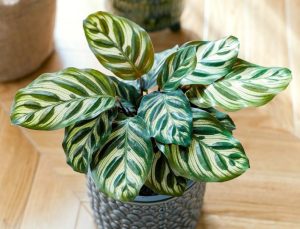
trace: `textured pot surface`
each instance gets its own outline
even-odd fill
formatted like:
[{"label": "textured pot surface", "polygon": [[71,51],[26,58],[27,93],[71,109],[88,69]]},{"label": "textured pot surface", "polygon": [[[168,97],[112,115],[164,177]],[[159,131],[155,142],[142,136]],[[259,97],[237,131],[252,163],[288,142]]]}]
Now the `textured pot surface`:
[{"label": "textured pot surface", "polygon": [[111,11],[115,14],[128,18],[141,26],[148,31],[153,31],[163,29],[169,27],[176,29],[179,25],[180,17],[182,13],[183,9],[184,0],[107,0],[107,4],[110,11]]},{"label": "textured pot surface", "polygon": [[25,76],[38,68],[53,51],[53,33],[55,18],[56,0],[7,0],[0,3],[0,81],[2,82],[16,79]]},{"label": "textured pot surface", "polygon": [[88,186],[91,203],[95,218],[98,228],[105,229],[136,229],[140,228],[149,229],[156,229],[160,228],[169,229],[181,229],[185,228],[192,229],[196,227],[200,215],[205,189],[205,183],[195,183],[190,186],[182,197],[172,197],[159,195],[146,197],[138,197],[135,202],[124,203],[110,198],[99,192],[91,178],[89,176],[88,181]]}]

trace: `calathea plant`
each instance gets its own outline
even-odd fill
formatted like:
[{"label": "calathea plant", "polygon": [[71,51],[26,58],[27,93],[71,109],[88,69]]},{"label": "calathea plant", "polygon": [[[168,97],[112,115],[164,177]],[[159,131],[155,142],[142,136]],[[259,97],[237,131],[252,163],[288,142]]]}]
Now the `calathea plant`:
[{"label": "calathea plant", "polygon": [[125,201],[133,200],[138,194],[144,184],[156,193],[177,196],[181,195],[185,190],[188,180],[204,182],[226,181],[239,176],[249,168],[249,163],[241,143],[231,135],[236,126],[228,115],[215,108],[221,108],[228,111],[234,111],[244,108],[264,105],[276,95],[287,87],[291,79],[291,72],[285,68],[268,68],[249,63],[238,58],[239,43],[237,38],[231,36],[215,41],[194,41],[154,54],[152,43],[147,33],[136,24],[124,18],[115,16],[105,12],[98,12],[89,16],[84,22],[84,30],[89,46],[101,64],[111,72],[111,76],[92,69],[84,69],[68,68],[55,73],[47,73],[42,75],[16,94],[11,116],[12,123],[28,128],[40,130],[50,130],[65,128],[65,136],[63,144],[68,163],[75,171],[90,174],[100,191],[118,200]]}]

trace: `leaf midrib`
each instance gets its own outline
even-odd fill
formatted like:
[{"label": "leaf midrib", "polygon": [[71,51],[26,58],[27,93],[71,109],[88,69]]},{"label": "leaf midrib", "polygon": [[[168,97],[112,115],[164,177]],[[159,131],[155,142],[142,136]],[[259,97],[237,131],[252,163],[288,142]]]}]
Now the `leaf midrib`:
[{"label": "leaf midrib", "polygon": [[105,95],[95,95],[97,96],[92,96],[81,98],[75,98],[71,100],[67,101],[65,101],[57,102],[57,103],[42,107],[41,109],[26,113],[27,115],[31,115],[36,112],[49,108],[51,108],[61,105],[65,103],[66,104],[73,102],[74,102],[87,99],[98,98],[96,97],[101,98],[101,97],[104,98],[114,98],[113,96]]},{"label": "leaf midrib", "polygon": [[[217,151],[203,141],[200,140],[196,138],[194,138],[198,140],[195,140],[197,143],[202,145],[212,151],[216,154],[220,156],[228,158],[228,160],[233,161],[235,160],[231,159],[230,159],[229,155],[225,155],[223,154],[218,151]],[[234,175],[231,171],[227,170],[225,171],[227,171],[231,174]],[[213,170],[211,168],[211,170],[213,174]],[[215,173],[214,175],[216,175]]]},{"label": "leaf midrib", "polygon": [[122,48],[114,41],[107,35],[99,30],[99,33],[103,34],[106,37],[113,43],[125,58],[127,61],[131,66],[133,68],[137,75],[137,78],[140,78],[142,75],[142,73],[140,73],[134,64],[128,57],[127,54],[126,56]]},{"label": "leaf midrib", "polygon": [[[171,119],[172,124],[176,127],[177,130],[177,126],[175,122],[174,123],[174,118],[169,110],[169,106],[171,106],[167,103],[166,96],[168,95],[163,94],[163,97],[164,107],[167,111],[167,115],[169,120]],[[172,118],[169,118],[170,117]]]},{"label": "leaf midrib", "polygon": [[124,174],[126,174],[125,177],[126,182],[125,187],[127,187],[129,183],[127,172],[128,168],[128,163],[127,159],[128,151],[128,132],[129,126],[129,122],[127,119],[125,126],[124,125],[125,131],[125,138],[124,143],[125,145],[124,150],[125,150],[123,159],[124,161]]}]

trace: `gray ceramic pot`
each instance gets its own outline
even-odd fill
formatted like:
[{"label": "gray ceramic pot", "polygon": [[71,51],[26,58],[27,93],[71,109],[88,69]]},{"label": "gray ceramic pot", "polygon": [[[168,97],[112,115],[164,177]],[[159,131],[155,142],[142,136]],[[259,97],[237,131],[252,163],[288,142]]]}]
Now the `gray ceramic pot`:
[{"label": "gray ceramic pot", "polygon": [[110,11],[111,11],[115,14],[128,18],[141,26],[148,31],[154,31],[162,29],[169,27],[173,30],[180,30],[180,17],[183,10],[184,0],[107,0],[107,4]]},{"label": "gray ceramic pot", "polygon": [[88,183],[89,195],[91,199],[91,204],[94,214],[95,220],[99,229],[137,229],[141,228],[146,229],[192,229],[196,228],[202,206],[205,189],[205,183],[191,183],[182,197],[173,197],[161,195],[151,196],[138,196],[134,202],[124,203],[110,198],[97,190],[95,184],[89,176],[88,179]]}]

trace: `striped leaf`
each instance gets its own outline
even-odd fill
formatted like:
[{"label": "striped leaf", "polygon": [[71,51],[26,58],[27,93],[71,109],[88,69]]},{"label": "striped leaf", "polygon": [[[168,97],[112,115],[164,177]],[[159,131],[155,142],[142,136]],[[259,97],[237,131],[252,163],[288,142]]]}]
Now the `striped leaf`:
[{"label": "striped leaf", "polygon": [[[217,109],[210,107],[212,108],[209,108],[203,109],[208,112],[213,116],[222,124],[224,128],[231,132],[236,129],[236,127],[233,121],[229,115],[223,112],[217,110]],[[197,110],[199,109],[194,109]]]},{"label": "striped leaf", "polygon": [[166,195],[177,196],[181,196],[185,190],[186,188],[187,181],[184,177],[176,176],[170,167],[165,156],[160,152],[158,151],[159,152],[155,153],[153,165],[145,184],[147,186],[153,191],[160,194]]},{"label": "striped leaf", "polygon": [[197,46],[197,64],[195,70],[189,75],[182,80],[182,84],[185,85],[195,84],[208,85],[224,76],[229,72],[236,60],[238,55],[239,49],[239,43],[238,39],[232,36],[231,36],[215,41],[205,41],[191,42],[186,44],[185,46]]},{"label": "striped leaf", "polygon": [[157,81],[158,85],[162,90],[167,91],[176,90],[180,84],[182,79],[194,71],[197,62],[196,55],[196,48],[193,46],[187,46],[189,47],[182,48],[168,56],[164,63],[159,70],[157,74],[158,76]]},{"label": "striped leaf", "polygon": [[176,145],[165,145],[164,152],[173,170],[182,176],[195,181],[199,181],[214,182],[230,180],[244,173],[249,167],[249,162],[244,152],[242,145],[233,137],[229,131],[224,128],[222,124],[207,112],[200,110],[193,112],[193,138],[190,146],[187,148],[180,147]]},{"label": "striped leaf", "polygon": [[84,29],[87,40],[90,47],[93,52],[102,65],[119,77],[128,80],[134,80],[140,77],[151,69],[154,58],[154,50],[149,35],[140,27],[127,19],[104,12],[98,12],[90,15],[84,22]]},{"label": "striped leaf", "polygon": [[208,107],[220,107],[228,111],[235,111],[244,108],[261,106],[273,99],[275,95],[284,90],[288,85],[291,79],[291,71],[285,68],[270,68],[254,65],[241,60],[238,60],[231,72],[222,79],[206,87],[198,86],[194,86],[186,93],[191,103],[199,107],[207,108]]},{"label": "striped leaf", "polygon": [[65,136],[63,142],[63,148],[65,152],[67,158],[67,162],[75,171],[83,173],[87,173],[91,157],[95,152],[99,150],[102,143],[106,141],[111,132],[111,128],[112,122],[116,115],[116,110],[114,109],[102,113],[94,119],[86,120],[81,121],[65,129]]},{"label": "striped leaf", "polygon": [[93,157],[91,165],[93,178],[100,191],[117,200],[124,201],[129,201],[134,199],[139,193],[140,188],[142,187],[147,178],[153,162],[153,152],[151,140],[147,130],[146,124],[144,122],[140,117],[136,116],[118,121],[107,141],[105,143],[100,151]]},{"label": "striped leaf", "polygon": [[192,114],[189,102],[181,90],[178,90],[170,92],[154,92],[143,97],[138,111],[138,115],[142,117],[145,121],[150,130],[151,136],[155,138],[159,142],[166,144],[176,144],[184,146],[188,146],[191,142],[192,122]]},{"label": "striped leaf", "polygon": [[101,73],[95,70],[89,69],[82,70],[74,68],[68,68],[59,72],[43,74],[26,87],[17,92],[12,109],[11,119],[14,124],[33,129],[50,130],[67,127],[82,120],[91,119],[97,116],[102,112],[112,108],[115,104],[115,92],[107,77]]},{"label": "striped leaf", "polygon": [[177,51],[179,46],[177,45],[172,48],[168,49],[158,53],[155,53],[153,66],[152,67],[150,71],[142,77],[142,81],[143,88],[144,90],[148,90],[154,87],[155,86],[157,86],[157,80],[158,72],[168,56]]},{"label": "striped leaf", "polygon": [[119,98],[123,106],[131,112],[136,112],[136,107],[140,98],[140,94],[136,88],[132,85],[129,84],[125,81],[120,80],[115,77],[110,77],[111,82],[114,86],[115,88],[116,94]]}]

